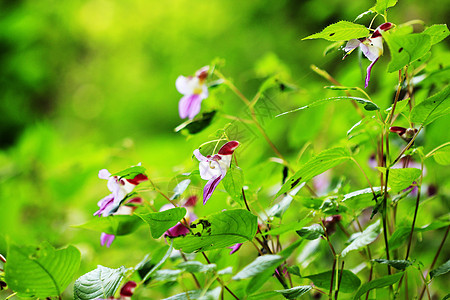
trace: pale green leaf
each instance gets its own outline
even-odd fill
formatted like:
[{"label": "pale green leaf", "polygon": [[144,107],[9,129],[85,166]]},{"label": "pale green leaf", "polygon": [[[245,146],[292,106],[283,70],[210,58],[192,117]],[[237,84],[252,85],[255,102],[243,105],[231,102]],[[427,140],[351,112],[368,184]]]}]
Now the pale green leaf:
[{"label": "pale green leaf", "polygon": [[177,280],[179,275],[184,271],[180,270],[175,270],[165,269],[163,270],[157,270],[152,276],[152,280],[163,281],[175,281]]},{"label": "pale green leaf", "polygon": [[232,198],[239,203],[243,204],[243,200],[241,199],[242,195],[242,190],[244,183],[244,175],[242,169],[238,167],[231,167],[227,172],[226,176],[223,178],[222,182],[225,188],[225,189]]},{"label": "pale green leaf", "polygon": [[296,299],[296,298],[301,296],[311,290],[313,288],[310,286],[298,286],[288,289],[280,290],[276,290],[274,291],[281,294],[287,299]]},{"label": "pale green leaf", "polygon": [[143,224],[142,220],[139,217],[131,215],[111,215],[107,217],[96,217],[92,218],[87,222],[83,224],[79,225],[75,225],[71,227],[87,229],[99,232],[103,232],[109,234],[115,235],[117,236],[130,234],[139,228],[139,226]]},{"label": "pale green leaf", "polygon": [[322,38],[331,41],[337,41],[355,39],[364,37],[369,36],[370,32],[365,26],[347,21],[339,21],[339,22],[332,24],[328,26],[319,33],[314,34],[304,38],[301,40],[309,39],[313,39]]},{"label": "pale green leaf", "polygon": [[250,278],[262,273],[269,269],[273,271],[284,259],[284,258],[278,255],[266,255],[258,257],[252,262],[246,266],[238,273],[231,279],[236,280],[241,280]]},{"label": "pale green leaf", "polygon": [[305,184],[306,183],[302,183],[302,184],[298,186],[289,193],[278,203],[274,205],[268,210],[267,215],[270,217],[276,217],[281,218],[285,212],[286,212],[290,205],[293,199],[293,195],[294,197],[298,192]]},{"label": "pale green leaf", "polygon": [[387,9],[387,8],[395,6],[398,0],[377,0],[376,4],[371,10],[376,12],[380,14],[384,14]]},{"label": "pale green leaf", "polygon": [[256,233],[257,229],[257,217],[246,210],[239,209],[233,210],[226,210],[195,221],[191,226],[193,233],[188,235],[174,238],[174,247],[188,253],[196,251],[203,251],[223,248],[247,241],[252,239]]},{"label": "pale green leaf", "polygon": [[149,225],[151,232],[152,238],[159,238],[163,234],[169,229],[174,226],[180,221],[181,221],[186,214],[186,209],[183,207],[178,207],[159,212],[155,212],[144,214],[135,214],[138,216]]},{"label": "pale green leaf", "polygon": [[347,253],[351,251],[360,249],[373,242],[377,238],[381,231],[380,223],[380,219],[377,222],[367,227],[362,233],[358,233],[355,239],[342,251],[341,255],[342,257],[346,256]]},{"label": "pale green leaf", "polygon": [[[355,291],[361,284],[360,279],[355,274],[348,270],[343,270],[342,275],[340,286],[340,291],[346,293],[351,293]],[[313,281],[314,285],[320,288],[328,289],[330,288],[332,273],[334,272],[332,270],[324,272],[318,274],[303,276],[304,278],[308,278]],[[339,270],[338,278],[340,277],[341,271]],[[336,272],[334,275],[336,276]]]},{"label": "pale green leaf", "polygon": [[[396,249],[402,245],[402,244],[408,240],[410,232],[411,232],[411,226],[399,226],[389,239],[389,248],[391,251]],[[449,225],[450,221],[436,221],[426,226],[420,227],[416,227],[414,228],[414,232],[424,232],[441,228]]]},{"label": "pale green leaf", "polygon": [[388,72],[392,72],[397,71],[425,55],[429,51],[431,47],[431,38],[428,34],[422,33],[415,33],[403,35],[396,33],[387,33],[383,35],[389,47],[391,55],[391,61],[388,66]]},{"label": "pale green leaf", "polygon": [[206,292],[202,290],[193,290],[185,292],[172,296],[168,298],[164,298],[163,300],[194,300],[192,299],[199,300],[214,300],[219,299],[221,288],[222,287],[218,287],[213,290],[207,291]]},{"label": "pale green leaf", "polygon": [[173,241],[171,241],[170,247],[169,247],[164,255],[159,262],[154,265],[150,271],[143,277],[142,281],[144,282],[148,279],[149,279],[151,275],[159,269],[166,261],[170,256],[173,250]]},{"label": "pale green leaf", "polygon": [[442,165],[450,165],[450,145],[446,145],[448,146],[444,146],[435,151],[431,154],[427,155],[427,157],[432,156],[433,156],[436,162]]},{"label": "pale green leaf", "polygon": [[358,299],[369,291],[373,289],[381,288],[393,285],[395,283],[403,276],[403,272],[401,272],[396,274],[392,275],[385,276],[371,281],[363,284],[359,289],[355,295],[353,299],[356,300]]},{"label": "pale green leaf", "polygon": [[135,178],[137,175],[142,174],[147,170],[144,167],[140,166],[134,166],[124,170],[111,175],[112,176],[116,176],[120,178],[131,179]]},{"label": "pale green leaf", "polygon": [[424,34],[428,34],[431,38],[431,44],[433,45],[445,39],[450,33],[448,28],[446,24],[436,24],[426,28],[423,32]]},{"label": "pale green leaf", "polygon": [[324,236],[325,233],[322,227],[318,224],[314,224],[308,227],[305,227],[297,231],[296,231],[299,236],[305,239],[309,240],[313,240],[318,238],[322,236]]},{"label": "pale green leaf", "polygon": [[448,273],[450,270],[450,260],[447,260],[446,262],[437,268],[431,271],[430,273],[430,277],[432,278]]},{"label": "pale green leaf", "polygon": [[215,270],[217,266],[214,264],[206,264],[206,265],[200,262],[196,261],[187,261],[181,263],[177,265],[177,268],[181,269],[188,272],[194,273],[198,273],[211,272]]},{"label": "pale green leaf", "polygon": [[450,85],[447,86],[437,93],[423,101],[414,107],[411,113],[411,121],[415,123],[419,123],[425,125],[429,124],[438,118],[449,113],[450,111],[450,101],[447,100],[450,94]]},{"label": "pale green leaf", "polygon": [[[350,208],[354,210],[358,210],[362,208],[366,208],[366,207],[375,205],[376,203],[372,190],[370,187],[365,189],[355,191],[344,195],[342,202],[348,206]],[[377,197],[381,195],[381,187],[373,187],[373,191],[374,191]]]},{"label": "pale green leaf", "polygon": [[316,176],[349,159],[350,159],[350,155],[347,149],[338,147],[325,150],[312,158],[305,164],[288,180],[285,183],[282,187],[278,192],[275,198],[282,194],[286,193],[300,184],[309,180]]},{"label": "pale green leaf", "polygon": [[[411,185],[419,178],[422,173],[420,169],[412,168],[390,168],[389,171],[388,182],[388,186],[391,188],[391,192],[396,193],[401,191],[407,188]],[[378,167],[376,168],[381,171],[385,175],[386,173],[386,168]]]},{"label": "pale green leaf", "polygon": [[73,246],[57,250],[46,242],[37,247],[33,246],[18,246],[13,244],[9,245],[7,260],[5,267],[5,279],[10,289],[16,292],[21,296],[26,297],[47,298],[45,297],[59,296],[68,286],[79,267],[81,258],[80,252]]},{"label": "pale green leaf", "polygon": [[126,270],[123,266],[117,269],[112,269],[99,265],[96,269],[87,273],[83,275],[75,281],[74,286],[74,300],[88,300],[100,298],[104,298],[105,299],[114,295],[115,292],[118,288],[125,274]]}]

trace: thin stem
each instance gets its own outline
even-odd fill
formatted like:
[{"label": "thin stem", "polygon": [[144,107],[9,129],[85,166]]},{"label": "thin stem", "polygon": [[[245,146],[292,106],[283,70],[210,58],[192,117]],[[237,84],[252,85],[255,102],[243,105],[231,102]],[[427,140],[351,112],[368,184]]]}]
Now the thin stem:
[{"label": "thin stem", "polygon": [[17,292],[14,292],[14,293],[5,298],[5,300],[7,300],[15,296],[16,294],[17,296]]},{"label": "thin stem", "polygon": [[423,123],[419,128],[418,130],[411,140],[402,150],[398,156],[391,164],[391,165],[395,165],[402,156],[412,145],[417,137],[419,133],[423,128]]},{"label": "thin stem", "polygon": [[[194,273],[190,272],[190,273],[192,276],[195,282],[197,288],[200,289],[201,289],[201,286],[199,282]],[[180,254],[185,262],[187,262],[188,261],[185,255],[181,250],[180,253]]]},{"label": "thin stem", "polygon": [[425,154],[425,158],[428,158],[433,155],[436,151],[440,150],[440,149],[450,145],[450,142],[447,142],[435,148],[426,155]]},{"label": "thin stem", "polygon": [[248,211],[251,212],[250,208],[247,201],[245,193],[243,187],[241,190],[244,202]]},{"label": "thin stem", "polygon": [[394,100],[394,103],[392,109],[389,114],[386,121],[385,120],[385,124],[389,125],[391,123],[393,116],[394,115],[396,106],[399,99],[400,92],[401,90],[402,74],[402,70],[399,70],[399,81],[396,93]]},{"label": "thin stem", "polygon": [[341,264],[341,267],[339,275],[338,284],[337,289],[335,293],[335,300],[337,300],[341,282],[342,280],[344,265],[344,259]]},{"label": "thin stem", "polygon": [[[421,190],[421,185],[418,186],[418,191],[416,200],[416,204],[414,214],[413,220],[410,233],[409,236],[409,240],[406,254],[405,259],[406,260],[408,259],[411,247],[412,242],[412,238],[415,226],[417,215],[419,207],[420,198]],[[423,173],[423,161],[422,163],[422,175]]]},{"label": "thin stem", "polygon": [[376,200],[377,197],[373,187],[369,179],[359,163],[358,163],[352,156],[351,159],[358,167],[364,176],[371,189],[373,195],[375,200]]},{"label": "thin stem", "polygon": [[[447,228],[443,238],[437,252],[429,269],[430,270],[432,270],[434,267],[440,254],[441,250],[442,250],[449,233],[450,229],[450,224]],[[419,300],[421,300],[425,291],[425,289],[428,289],[428,284],[425,282],[422,290],[419,297]]]},{"label": "thin stem", "polygon": [[[388,236],[387,227],[387,186],[389,173],[389,169],[386,169],[385,186],[385,188],[383,200],[383,210],[382,217],[383,229],[383,233],[385,245],[386,256],[387,260],[390,260],[389,250],[388,239],[387,234]],[[389,265],[387,265],[388,274],[391,275],[391,270]]]},{"label": "thin stem", "polygon": [[333,260],[333,265],[332,269],[330,285],[329,294],[329,299],[332,299],[332,293],[334,284],[334,280],[336,265],[337,261],[336,260],[336,255]]},{"label": "thin stem", "polygon": [[[219,277],[216,277],[216,280],[220,283],[222,287],[226,289],[235,299],[239,300],[239,298],[229,289]],[[208,264],[211,264],[210,260],[208,258],[204,252],[202,252],[203,257],[204,257]]]}]

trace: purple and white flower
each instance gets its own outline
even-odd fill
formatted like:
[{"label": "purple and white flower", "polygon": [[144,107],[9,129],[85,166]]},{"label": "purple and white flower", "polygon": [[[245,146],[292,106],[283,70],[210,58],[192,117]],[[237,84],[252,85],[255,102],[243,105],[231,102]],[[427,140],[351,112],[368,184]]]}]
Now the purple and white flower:
[{"label": "purple and white flower", "polygon": [[[193,207],[194,207],[197,201],[197,196],[190,196],[181,206],[186,208],[187,212],[183,220],[167,230],[164,235],[171,238],[188,235],[189,231],[188,226],[198,218],[193,211]],[[175,207],[174,205],[169,203],[161,207],[160,211],[165,211],[171,209]]]},{"label": "purple and white flower", "polygon": [[205,204],[211,196],[217,186],[220,182],[225,176],[231,164],[231,160],[235,149],[239,146],[239,141],[230,141],[223,145],[220,149],[218,153],[213,155],[204,156],[200,153],[199,149],[194,150],[194,154],[196,158],[200,161],[199,165],[199,169],[201,178],[208,181],[204,188],[203,193],[203,204]]},{"label": "purple and white flower", "polygon": [[345,54],[344,58],[348,55],[355,49],[359,47],[363,53],[371,62],[367,69],[367,74],[365,80],[365,87],[367,88],[370,79],[372,67],[383,53],[383,44],[382,33],[392,28],[394,24],[387,22],[377,27],[371,36],[366,38],[360,39],[355,39],[349,40],[344,48]]},{"label": "purple and white flower", "polygon": [[208,75],[209,66],[205,66],[196,72],[195,76],[187,76],[189,77],[181,76],[178,77],[175,84],[178,91],[179,92],[184,95],[179,102],[179,114],[182,119],[187,118],[192,119],[200,112],[202,100],[208,98],[208,89],[206,83],[206,79]]}]

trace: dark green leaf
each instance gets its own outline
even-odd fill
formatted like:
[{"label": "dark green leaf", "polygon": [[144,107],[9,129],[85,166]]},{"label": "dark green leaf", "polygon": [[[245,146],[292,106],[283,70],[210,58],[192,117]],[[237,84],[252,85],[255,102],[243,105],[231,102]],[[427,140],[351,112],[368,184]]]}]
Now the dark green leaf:
[{"label": "dark green leaf", "polygon": [[199,116],[192,120],[189,120],[181,124],[175,128],[175,132],[178,132],[184,129],[185,129],[191,134],[195,134],[200,132],[206,128],[210,125],[216,113],[215,109],[214,111],[207,112],[203,113]]},{"label": "dark green leaf", "polygon": [[308,227],[305,227],[297,231],[296,231],[299,236],[305,239],[312,240],[316,239],[322,236],[324,236],[325,233],[322,227],[318,224],[314,224]]},{"label": "dark green leaf", "polygon": [[373,102],[369,100],[362,98],[356,97],[341,96],[337,97],[332,97],[315,101],[310,104],[291,110],[280,114],[275,117],[277,117],[291,113],[310,108],[318,106],[332,102],[337,102],[343,100],[353,100],[362,105],[363,105],[364,109],[368,111],[372,111],[379,110],[381,109]]},{"label": "dark green leaf", "polygon": [[395,260],[377,259],[372,260],[374,261],[381,264],[387,264],[397,269],[398,270],[404,270],[408,267],[412,265],[412,262],[407,260]]},{"label": "dark green leaf", "polygon": [[327,89],[336,90],[341,90],[345,91],[350,90],[358,90],[358,88],[357,87],[353,87],[337,86],[326,86],[323,88]]},{"label": "dark green leaf", "polygon": [[112,176],[118,176],[119,178],[132,179],[136,177],[137,175],[142,174],[147,170],[144,167],[140,166],[134,166],[124,170],[111,175]]},{"label": "dark green leaf", "polygon": [[278,255],[265,255],[258,257],[252,262],[248,265],[244,267],[241,271],[232,278],[234,280],[238,280],[247,279],[255,276],[264,272],[269,269],[271,272],[285,259]]},{"label": "dark green leaf", "polygon": [[301,40],[309,39],[313,39],[322,38],[331,41],[337,41],[355,39],[364,37],[369,36],[370,32],[365,26],[346,21],[339,21],[339,22],[332,24],[328,26],[319,33],[314,34],[304,38]]},{"label": "dark green leaf", "polygon": [[373,242],[377,238],[381,231],[380,223],[379,219],[377,222],[369,226],[361,233],[355,234],[356,235],[357,235],[355,239],[342,251],[341,256],[343,257],[349,252],[355,250],[357,250]]},{"label": "dark green leaf", "polygon": [[139,226],[143,224],[141,219],[139,217],[132,215],[111,215],[107,217],[95,217],[90,219],[87,223],[73,226],[73,227],[78,228],[82,228],[91,230],[99,232],[104,232],[108,234],[118,235],[117,236],[130,234],[136,230]]},{"label": "dark green leaf", "polygon": [[299,267],[294,265],[295,266],[289,267],[287,267],[287,269],[289,273],[297,276],[302,277],[300,271]]},{"label": "dark green leaf", "polygon": [[104,298],[105,299],[114,295],[115,292],[118,288],[125,274],[126,270],[123,266],[117,269],[112,269],[99,265],[96,269],[90,272],[83,275],[75,281],[74,286],[74,300],[88,300],[100,298]]},{"label": "dark green leaf", "polygon": [[403,273],[404,272],[402,272],[392,275],[385,276],[371,281],[363,284],[359,289],[353,299],[356,300],[369,291],[373,289],[381,288],[393,285],[395,283],[402,277]]},{"label": "dark green leaf", "polygon": [[209,264],[205,265],[200,262],[196,261],[187,261],[181,263],[177,265],[177,268],[193,273],[198,273],[211,272],[217,269],[215,264]]},{"label": "dark green leaf", "polygon": [[403,34],[394,33],[390,34],[388,33],[383,35],[389,47],[391,55],[391,61],[388,66],[388,72],[392,72],[397,71],[425,55],[429,51],[431,47],[431,39],[429,35],[423,33]]},{"label": "dark green leaf", "polygon": [[287,299],[295,299],[310,291],[313,288],[310,286],[297,286],[292,288],[283,290],[275,290],[276,292],[281,294]]},{"label": "dark green leaf", "polygon": [[[391,189],[391,193],[396,193],[401,191],[407,188],[412,185],[414,181],[418,179],[422,173],[420,169],[412,168],[391,168],[389,170],[388,185]],[[381,171],[385,175],[386,173],[386,168],[378,167],[376,168]]]},{"label": "dark green leaf", "polygon": [[246,210],[239,209],[228,210],[208,216],[208,217],[199,219],[192,224],[191,227],[194,233],[183,237],[174,238],[174,247],[188,253],[196,251],[203,251],[223,248],[252,239],[256,233],[257,229],[257,217]]},{"label": "dark green leaf", "polygon": [[430,277],[432,278],[437,277],[444,274],[448,273],[450,270],[450,260],[448,260],[442,265],[435,269],[430,272]]},{"label": "dark green leaf", "polygon": [[233,166],[228,170],[226,175],[223,179],[222,182],[225,188],[225,189],[232,198],[239,203],[243,204],[243,200],[241,199],[242,195],[242,190],[244,183],[244,177],[242,169],[238,167]]},{"label": "dark green leaf", "polygon": [[167,251],[160,261],[154,265],[150,271],[143,277],[142,281],[144,282],[148,279],[149,279],[152,274],[161,267],[170,256],[172,252],[173,248],[173,242],[172,240],[170,246],[167,250]]},{"label": "dark green leaf", "polygon": [[448,28],[446,24],[436,24],[426,28],[422,33],[430,35],[431,39],[431,44],[433,45],[445,39],[450,33]]},{"label": "dark green leaf", "polygon": [[177,207],[165,211],[149,213],[145,214],[136,214],[149,225],[151,232],[152,237],[156,239],[162,235],[169,229],[174,226],[180,221],[181,221],[186,214],[186,209],[183,207]]},{"label": "dark green leaf", "polygon": [[449,113],[450,111],[450,101],[446,101],[450,94],[450,85],[447,86],[437,93],[423,101],[414,107],[411,113],[411,121],[415,123],[419,123],[425,125],[429,124],[438,118]]},{"label": "dark green leaf", "polygon": [[[355,274],[348,270],[342,270],[342,276],[340,286],[340,291],[347,293],[351,293],[355,291],[361,284],[360,279]],[[331,284],[332,270],[324,272],[318,274],[303,276],[304,278],[308,278],[313,281],[314,285],[320,288],[329,289]],[[341,273],[339,269],[339,277]],[[336,277],[333,278],[336,279]]]},{"label": "dark green leaf", "polygon": [[300,184],[309,180],[316,176],[349,159],[350,159],[350,154],[346,148],[332,148],[324,151],[320,153],[312,158],[305,164],[285,183],[275,197],[281,196],[279,195],[286,193]]},{"label": "dark green leaf", "polygon": [[54,296],[59,296],[68,286],[79,267],[81,256],[77,248],[71,246],[57,250],[45,241],[39,247],[31,246],[18,246],[13,244],[9,245],[7,260],[5,267],[5,279],[10,289],[16,292],[23,297],[29,297],[44,298]]}]

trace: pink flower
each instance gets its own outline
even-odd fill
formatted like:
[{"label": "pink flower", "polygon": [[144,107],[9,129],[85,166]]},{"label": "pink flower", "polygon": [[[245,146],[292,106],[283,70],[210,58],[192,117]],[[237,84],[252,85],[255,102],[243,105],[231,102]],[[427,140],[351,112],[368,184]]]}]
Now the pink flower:
[{"label": "pink flower", "polygon": [[355,49],[359,47],[363,53],[371,62],[367,69],[367,74],[365,80],[365,87],[367,88],[370,79],[372,67],[383,53],[383,46],[382,33],[394,27],[392,23],[387,22],[377,27],[371,36],[360,40],[356,39],[349,40],[344,48],[345,54],[344,58],[349,54]]},{"label": "pink flower", "polygon": [[231,249],[230,253],[229,253],[230,255],[234,253],[240,249],[243,243],[238,243],[234,245],[227,248]]},{"label": "pink flower", "polygon": [[195,77],[191,76],[187,77],[183,76],[179,76],[176,81],[176,87],[179,92],[184,95],[179,102],[179,114],[182,119],[187,118],[192,119],[200,112],[201,104],[202,100],[208,98],[208,91],[207,86],[205,82],[208,75],[209,66],[205,66],[196,72]]},{"label": "pink flower", "polygon": [[99,178],[102,179],[108,180],[107,186],[111,193],[111,194],[102,199],[98,202],[99,210],[94,213],[95,216],[100,216],[106,217],[112,214],[118,210],[123,201],[134,189],[138,184],[149,179],[147,177],[145,174],[137,174],[134,178],[130,179],[120,178],[117,176],[111,176],[111,173],[105,169],[99,170]]},{"label": "pink flower", "polygon": [[194,150],[194,154],[196,158],[200,161],[199,166],[200,174],[201,178],[208,181],[204,188],[203,193],[203,204],[205,204],[211,196],[217,186],[224,177],[231,164],[232,155],[234,151],[239,145],[239,141],[230,141],[223,145],[217,154],[213,155],[204,156],[200,153],[199,149]]},{"label": "pink flower", "polygon": [[115,239],[115,235],[109,234],[102,232],[100,238],[101,246],[105,246],[109,248],[114,240]]}]

